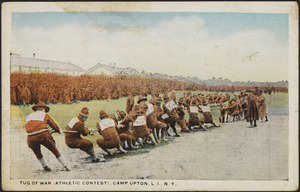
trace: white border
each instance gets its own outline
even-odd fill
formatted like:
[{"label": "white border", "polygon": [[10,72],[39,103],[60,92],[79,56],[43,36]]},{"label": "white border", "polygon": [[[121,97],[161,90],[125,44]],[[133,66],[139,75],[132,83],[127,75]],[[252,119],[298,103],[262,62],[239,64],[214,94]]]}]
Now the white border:
[{"label": "white border", "polygon": [[[298,190],[298,156],[299,152],[298,147],[298,108],[299,110],[298,98],[298,6],[296,2],[55,2],[6,2],[2,4],[2,70],[2,184],[3,190],[74,190],[78,191],[97,190],[104,190],[108,191],[117,190],[142,190],[146,191],[155,190],[157,191],[162,190],[208,190],[220,190],[224,191],[231,190],[248,190],[255,191],[272,190],[277,191]],[[289,181],[270,181],[212,180],[199,181],[191,180],[176,180],[176,186],[157,187],[145,186],[119,186],[115,185],[109,186],[53,186],[36,186],[32,185],[28,186],[21,186],[19,180],[10,180],[10,137],[9,132],[10,126],[9,122],[10,116],[10,95],[9,55],[11,48],[11,13],[14,12],[46,12],[81,11],[107,11],[142,12],[228,12],[251,13],[289,13]],[[150,181],[157,182],[156,180]]]}]

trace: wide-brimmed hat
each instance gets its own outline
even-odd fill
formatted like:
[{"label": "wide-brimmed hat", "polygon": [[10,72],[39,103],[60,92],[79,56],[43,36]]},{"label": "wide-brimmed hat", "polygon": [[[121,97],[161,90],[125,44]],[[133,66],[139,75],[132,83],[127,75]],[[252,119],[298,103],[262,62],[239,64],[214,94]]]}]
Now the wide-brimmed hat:
[{"label": "wide-brimmed hat", "polygon": [[51,109],[47,106],[46,106],[44,102],[40,101],[36,104],[36,105],[31,108],[35,111],[36,111],[38,107],[42,107],[46,110],[44,111],[47,112]]},{"label": "wide-brimmed hat", "polygon": [[117,114],[120,119],[123,119],[126,115],[127,114],[123,111],[121,111],[117,110]]},{"label": "wide-brimmed hat", "polygon": [[140,96],[137,102],[138,103],[140,103],[142,101],[147,101],[147,98],[145,97]]},{"label": "wide-brimmed hat", "polygon": [[101,118],[106,117],[108,116],[106,112],[103,110],[101,110],[99,114],[100,119]]},{"label": "wide-brimmed hat", "polygon": [[78,114],[85,117],[88,117],[89,113],[89,109],[87,107],[83,107],[85,108],[82,108],[80,113]]}]

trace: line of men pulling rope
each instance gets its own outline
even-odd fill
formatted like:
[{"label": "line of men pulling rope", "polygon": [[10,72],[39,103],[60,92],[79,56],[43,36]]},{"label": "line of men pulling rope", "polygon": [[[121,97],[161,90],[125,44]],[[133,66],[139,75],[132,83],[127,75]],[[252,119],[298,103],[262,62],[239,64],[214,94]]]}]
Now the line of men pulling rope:
[{"label": "line of men pulling rope", "polygon": [[[237,99],[232,100],[229,95],[217,95],[217,97],[210,95],[207,97],[202,94],[192,96],[190,92],[176,102],[176,96],[173,91],[169,97],[165,92],[163,99],[158,95],[152,95],[148,105],[146,95],[140,96],[137,102],[139,104],[134,106],[134,97],[130,92],[126,101],[126,112],[117,110],[115,114],[108,114],[103,110],[100,111],[99,116],[100,120],[96,124],[96,129],[89,130],[84,123],[87,119],[89,115],[89,108],[83,107],[78,115],[69,121],[65,130],[62,130],[54,119],[47,113],[51,109],[40,101],[31,108],[35,111],[26,117],[26,123],[25,127],[27,134],[27,144],[32,150],[43,167],[45,171],[52,171],[45,163],[41,150],[41,144],[48,149],[54,154],[65,170],[70,171],[70,169],[65,163],[56,147],[55,142],[47,126],[48,125],[56,132],[65,134],[65,142],[68,147],[74,149],[79,149],[87,153],[93,162],[105,161],[104,157],[98,158],[95,154],[93,143],[89,140],[83,137],[96,131],[103,136],[95,141],[101,149],[106,152],[108,156],[112,156],[111,149],[116,148],[119,153],[128,153],[125,149],[130,150],[135,150],[147,144],[155,145],[160,142],[171,136],[180,137],[175,126],[176,122],[180,127],[182,132],[196,131],[201,129],[205,131],[208,129],[202,124],[209,124],[219,127],[214,121],[211,112],[210,105],[221,105],[220,113],[221,111],[220,122],[226,122],[231,117],[233,122],[237,118],[243,118],[246,116],[248,121],[252,124],[253,119],[255,128],[256,124],[256,120],[258,120],[258,98],[254,95],[255,91],[251,91],[247,99],[245,94]],[[243,108],[243,100],[246,100],[248,112]],[[187,111],[190,120],[186,121],[184,117]],[[203,113],[203,118],[199,119],[199,113]],[[169,134],[170,127],[173,131],[174,135]],[[235,103],[242,101],[240,105]],[[242,109],[236,113],[236,109]],[[164,99],[162,108],[161,104]]]}]

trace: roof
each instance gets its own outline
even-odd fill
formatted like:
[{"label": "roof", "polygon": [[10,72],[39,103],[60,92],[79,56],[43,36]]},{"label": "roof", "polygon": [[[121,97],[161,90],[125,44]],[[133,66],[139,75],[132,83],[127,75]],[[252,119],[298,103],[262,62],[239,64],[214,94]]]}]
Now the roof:
[{"label": "roof", "polygon": [[95,70],[99,67],[102,66],[99,62],[98,64],[94,66],[86,71],[86,74],[89,74]]},{"label": "roof", "polygon": [[88,70],[87,71],[86,73],[88,74],[92,73],[92,72],[100,67],[101,67],[111,72],[116,75],[123,75],[130,76],[135,75],[140,73],[136,70],[132,68],[128,67],[124,68],[112,66],[101,64],[99,63],[97,64]]},{"label": "roof", "polygon": [[118,67],[105,65],[103,65],[101,66],[108,70],[114,73],[114,74],[123,75],[127,75],[129,76],[139,74],[139,72],[138,71],[134,69],[129,67],[125,68]]},{"label": "roof", "polygon": [[12,54],[11,57],[11,65],[14,66],[31,67],[38,68],[42,68],[58,70],[71,71],[81,72],[85,72],[85,70],[69,62],[65,62],[55,61],[46,60],[30,58],[25,58],[20,56],[16,54]]}]

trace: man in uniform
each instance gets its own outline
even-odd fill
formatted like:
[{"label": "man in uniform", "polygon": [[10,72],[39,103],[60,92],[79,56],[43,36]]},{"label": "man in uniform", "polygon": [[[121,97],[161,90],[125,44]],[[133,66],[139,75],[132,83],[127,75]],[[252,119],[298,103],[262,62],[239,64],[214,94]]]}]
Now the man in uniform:
[{"label": "man in uniform", "polygon": [[181,132],[189,132],[189,130],[187,128],[187,123],[184,117],[185,115],[183,103],[183,98],[181,98],[178,100],[178,104],[179,104],[177,108],[179,118],[177,122],[177,123],[181,128]]},{"label": "man in uniform", "polygon": [[260,89],[259,94],[258,100],[259,104],[259,115],[261,118],[261,122],[265,116],[265,120],[267,123],[268,119],[267,114],[266,110],[267,112],[267,107],[265,101],[265,97],[262,91]]},{"label": "man in uniform", "polygon": [[242,113],[242,117],[243,121],[245,119],[247,119],[247,115],[248,111],[247,112],[248,107],[247,98],[248,95],[247,94],[243,94],[243,97],[241,101]]},{"label": "man in uniform", "polygon": [[213,124],[213,126],[220,127],[220,125],[216,125],[213,120],[213,116],[212,116],[210,107],[207,103],[203,103],[203,107],[202,105],[200,112],[203,113],[204,118],[200,119],[201,124],[208,123]]},{"label": "man in uniform", "polygon": [[90,155],[91,159],[92,157],[92,162],[98,162],[101,160],[98,158],[96,158],[94,150],[93,144],[90,140],[81,138],[81,135],[86,136],[90,133],[89,129],[85,127],[84,123],[88,117],[89,111],[87,107],[85,107],[81,109],[81,111],[78,116],[72,119],[68,124],[66,128],[65,135],[65,141],[66,145],[70,148],[78,148],[83,151]]},{"label": "man in uniform", "polygon": [[134,120],[133,125],[134,131],[134,135],[136,139],[142,147],[143,143],[142,143],[138,140],[139,138],[143,139],[143,140],[148,138],[151,139],[152,143],[152,145],[156,145],[156,143],[152,133],[151,132],[151,128],[150,130],[147,126],[147,118],[146,114],[145,114],[143,109],[140,108],[140,105],[134,107],[134,110],[137,114],[136,118]]},{"label": "man in uniform", "polygon": [[134,99],[133,95],[129,92],[128,91],[128,96],[126,102],[126,111],[128,115],[129,113],[132,109],[134,104]]},{"label": "man in uniform", "polygon": [[176,94],[173,90],[170,96],[170,100],[172,100],[176,103],[177,103],[176,98]]},{"label": "man in uniform", "polygon": [[[163,128],[161,129],[157,129],[157,137],[162,140],[164,141],[166,140],[165,136],[167,127],[168,125],[165,123],[163,117],[162,119],[162,114],[164,113],[161,107],[161,105],[160,105],[162,100],[161,97],[156,97],[156,103],[154,107],[155,114],[157,118],[157,120],[161,123]],[[161,136],[160,138],[159,131],[161,132]]]},{"label": "man in uniform", "polygon": [[[129,132],[129,127],[130,126],[126,127],[122,124],[121,125],[122,120],[126,115],[127,114],[123,111],[116,110],[116,114],[107,114],[108,118],[114,120],[117,125],[117,131],[119,135],[121,141],[121,145],[125,150],[125,143],[126,141],[130,149],[136,149],[132,144],[134,136]],[[135,142],[135,139],[134,140]]]},{"label": "man in uniform", "polygon": [[[165,119],[165,122],[169,124],[175,134],[176,137],[180,137],[180,136],[177,131],[175,126],[177,121],[178,121],[179,117],[177,111],[177,106],[174,101],[169,99],[168,95],[165,93],[163,97],[163,98],[165,102],[163,106],[164,114],[165,112],[168,116],[169,117]],[[168,127],[166,131],[168,134]]]},{"label": "man in uniform", "polygon": [[34,112],[30,114],[26,117],[26,123],[25,127],[27,134],[27,143],[28,145],[32,150],[43,167],[45,171],[51,171],[51,170],[46,164],[44,160],[43,156],[41,152],[41,145],[43,145],[55,155],[57,159],[67,171],[71,171],[70,170],[66,165],[61,157],[60,153],[56,147],[55,142],[50,132],[47,128],[47,124],[57,132],[62,133],[61,129],[60,128],[53,118],[48,114],[46,113],[51,109],[42,102],[40,100],[36,105],[31,108],[36,112]]},{"label": "man in uniform", "polygon": [[247,118],[247,122],[250,122],[250,127],[252,127],[252,123],[254,120],[254,127],[257,127],[256,121],[259,120],[259,112],[258,105],[259,107],[258,100],[256,95],[256,91],[253,89],[254,90],[249,90],[251,91],[248,96],[247,99],[248,106],[247,111],[248,111]]},{"label": "man in uniform", "polygon": [[159,121],[158,122],[157,116],[154,109],[154,105],[156,104],[156,99],[153,97],[152,97],[149,102],[151,104],[149,104],[146,112],[147,118],[147,126],[152,130],[154,137],[157,143],[158,141],[159,143],[159,134],[158,136],[159,130],[164,130],[168,127],[167,126],[166,124]]},{"label": "man in uniform", "polygon": [[134,120],[136,114],[134,111],[130,111],[128,117],[124,111],[117,111],[118,117],[119,115],[120,120],[118,123],[118,132],[121,140],[122,142],[122,136],[125,135],[126,135],[126,139],[129,149],[134,149],[132,150],[139,149],[134,145],[136,142],[136,140],[133,133],[134,132],[132,129],[132,124]]},{"label": "man in uniform", "polygon": [[193,99],[191,102],[191,104],[188,109],[189,115],[189,119],[188,124],[189,130],[192,130],[192,126],[199,126],[195,129],[198,129],[198,127],[204,129],[206,132],[207,130],[201,123],[199,119],[199,109],[195,100]]},{"label": "man in uniform", "polygon": [[96,141],[100,148],[106,152],[109,156],[111,156],[111,152],[107,150],[110,149],[117,148],[120,153],[127,153],[121,146],[121,141],[119,135],[117,131],[117,123],[112,119],[108,118],[108,117],[107,113],[103,110],[101,110],[99,114],[100,120],[96,125],[98,131],[100,135],[102,135],[103,138],[99,139]]},{"label": "man in uniform", "polygon": [[231,116],[233,123],[235,119],[239,119],[240,115],[239,117],[241,109],[241,107],[239,101],[238,101],[234,98],[232,98],[232,104],[230,106],[230,110],[232,111]]}]

